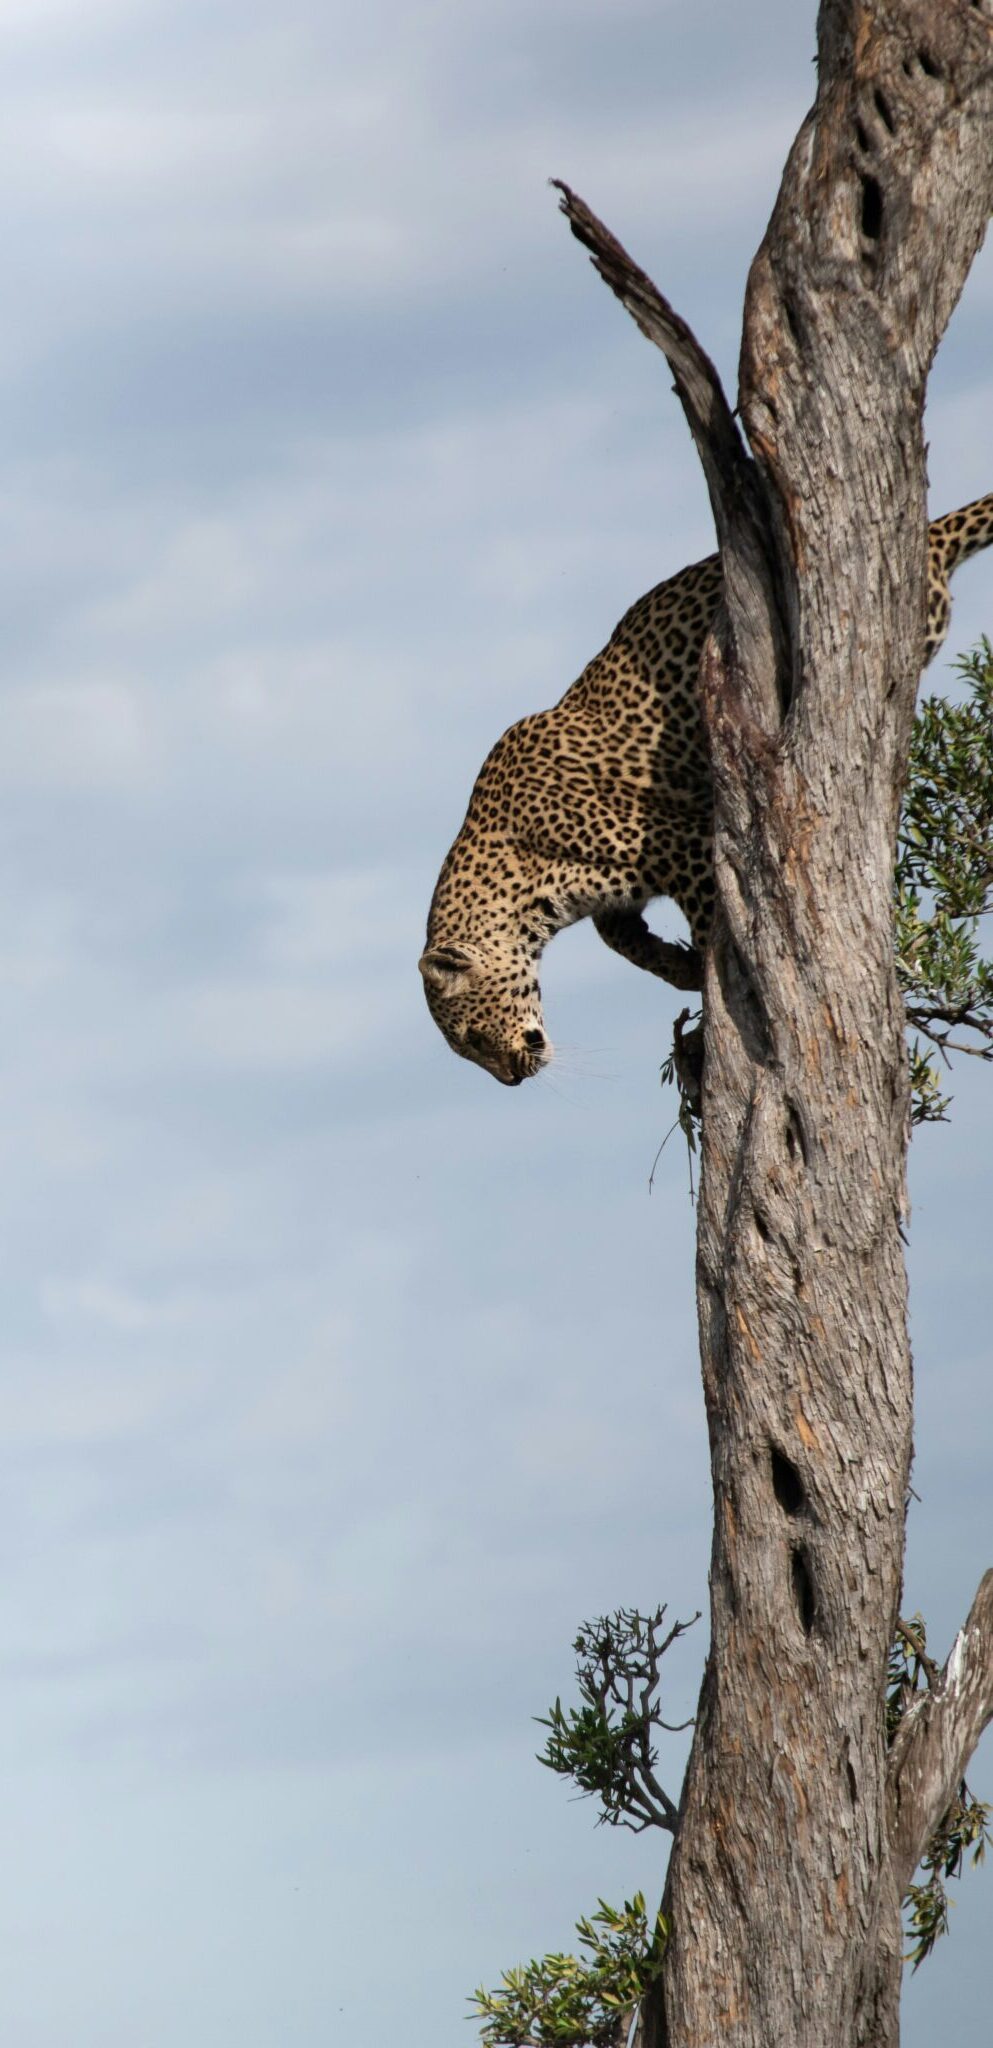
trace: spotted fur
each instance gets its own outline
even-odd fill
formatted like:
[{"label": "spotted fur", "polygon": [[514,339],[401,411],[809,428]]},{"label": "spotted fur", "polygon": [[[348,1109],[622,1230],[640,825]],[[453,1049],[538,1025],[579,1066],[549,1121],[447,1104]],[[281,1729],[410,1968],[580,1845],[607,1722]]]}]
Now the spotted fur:
[{"label": "spotted fur", "polygon": [[[452,1048],[510,1086],[537,1073],[552,1057],[542,1015],[537,963],[553,933],[587,915],[610,948],[682,988],[697,988],[714,906],[709,766],[697,698],[698,659],[720,595],[720,560],[712,555],[655,587],[625,614],[605,647],[553,708],[519,721],[498,740],[477,777],[464,824],[443,865],[429,913],[426,949],[420,963],[429,1010]],[[930,525],[925,658],[930,661],[945,637],[950,617],[949,578],[961,561],[993,542],[993,493]],[[650,932],[642,911],[657,895],[672,898],[687,917],[692,946],[668,944]]]}]

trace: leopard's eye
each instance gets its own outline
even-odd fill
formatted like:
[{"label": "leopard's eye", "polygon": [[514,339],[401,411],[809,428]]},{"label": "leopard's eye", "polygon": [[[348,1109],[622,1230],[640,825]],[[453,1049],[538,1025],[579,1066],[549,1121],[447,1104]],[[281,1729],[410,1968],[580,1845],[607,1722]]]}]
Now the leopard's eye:
[{"label": "leopard's eye", "polygon": [[485,1042],[482,1034],[478,1029],[471,1027],[466,1030],[464,1037],[465,1045],[477,1051],[484,1049]]}]

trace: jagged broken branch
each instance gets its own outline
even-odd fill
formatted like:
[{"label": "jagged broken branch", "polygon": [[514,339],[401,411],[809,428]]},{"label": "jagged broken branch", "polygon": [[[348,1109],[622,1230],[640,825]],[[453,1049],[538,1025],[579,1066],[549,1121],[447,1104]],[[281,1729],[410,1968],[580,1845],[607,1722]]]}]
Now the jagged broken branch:
[{"label": "jagged broken branch", "polygon": [[639,1832],[652,1825],[674,1833],[679,1809],[655,1776],[654,1730],[677,1732],[691,1723],[672,1724],[663,1719],[658,1700],[662,1660],[670,1648],[699,1618],[674,1623],[663,1635],[664,1604],[645,1617],[635,1609],[622,1609],[581,1625],[574,1644],[581,1707],[565,1709],[558,1698],[547,1715],[535,1718],[551,1732],[538,1760],[558,1774],[572,1778],[584,1794],[597,1796],[601,1804],[600,1821]]},{"label": "jagged broken branch", "polygon": [[964,1628],[959,1632],[939,1679],[909,1706],[894,1737],[889,1764],[890,1842],[895,1874],[902,1894],[907,1890],[931,1836],[955,1797],[980,1736],[993,1717],[993,1569],[983,1577]]},{"label": "jagged broken branch", "polygon": [[737,425],[715,367],[684,320],[585,202],[561,180],[552,180],[572,232],[591,255],[594,266],[646,337],[665,354],[703,468],[715,521],[725,587],[726,624],[744,684],[751,697],[750,711],[770,730],[777,725],[782,709],[776,683],[782,672],[781,608],[776,596],[775,552],[764,486]]}]

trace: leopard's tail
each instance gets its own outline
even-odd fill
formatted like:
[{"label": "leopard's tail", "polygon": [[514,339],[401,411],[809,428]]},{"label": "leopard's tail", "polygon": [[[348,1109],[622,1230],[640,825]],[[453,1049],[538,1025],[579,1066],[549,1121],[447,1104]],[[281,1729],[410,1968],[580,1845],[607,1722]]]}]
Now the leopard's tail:
[{"label": "leopard's tail", "polygon": [[929,529],[927,612],[925,648],[925,666],[932,660],[946,637],[951,615],[949,581],[956,568],[965,560],[993,543],[993,492],[931,523]]},{"label": "leopard's tail", "polygon": [[937,555],[945,577],[950,576],[961,563],[993,543],[993,492],[931,523],[929,530],[929,539],[932,558]]}]

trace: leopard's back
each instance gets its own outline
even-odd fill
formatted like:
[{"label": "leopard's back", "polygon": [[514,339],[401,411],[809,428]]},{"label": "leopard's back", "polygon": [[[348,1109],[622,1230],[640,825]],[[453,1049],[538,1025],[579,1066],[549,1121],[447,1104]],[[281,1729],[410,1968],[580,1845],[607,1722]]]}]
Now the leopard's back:
[{"label": "leopard's back", "polygon": [[715,555],[689,566],[644,594],[622,617],[609,640],[555,707],[556,723],[562,731],[597,750],[601,761],[608,758],[618,774],[635,776],[640,784],[652,783],[669,792],[698,790],[708,782],[706,742],[698,705],[697,680],[700,655],[721,594],[719,558]]}]

